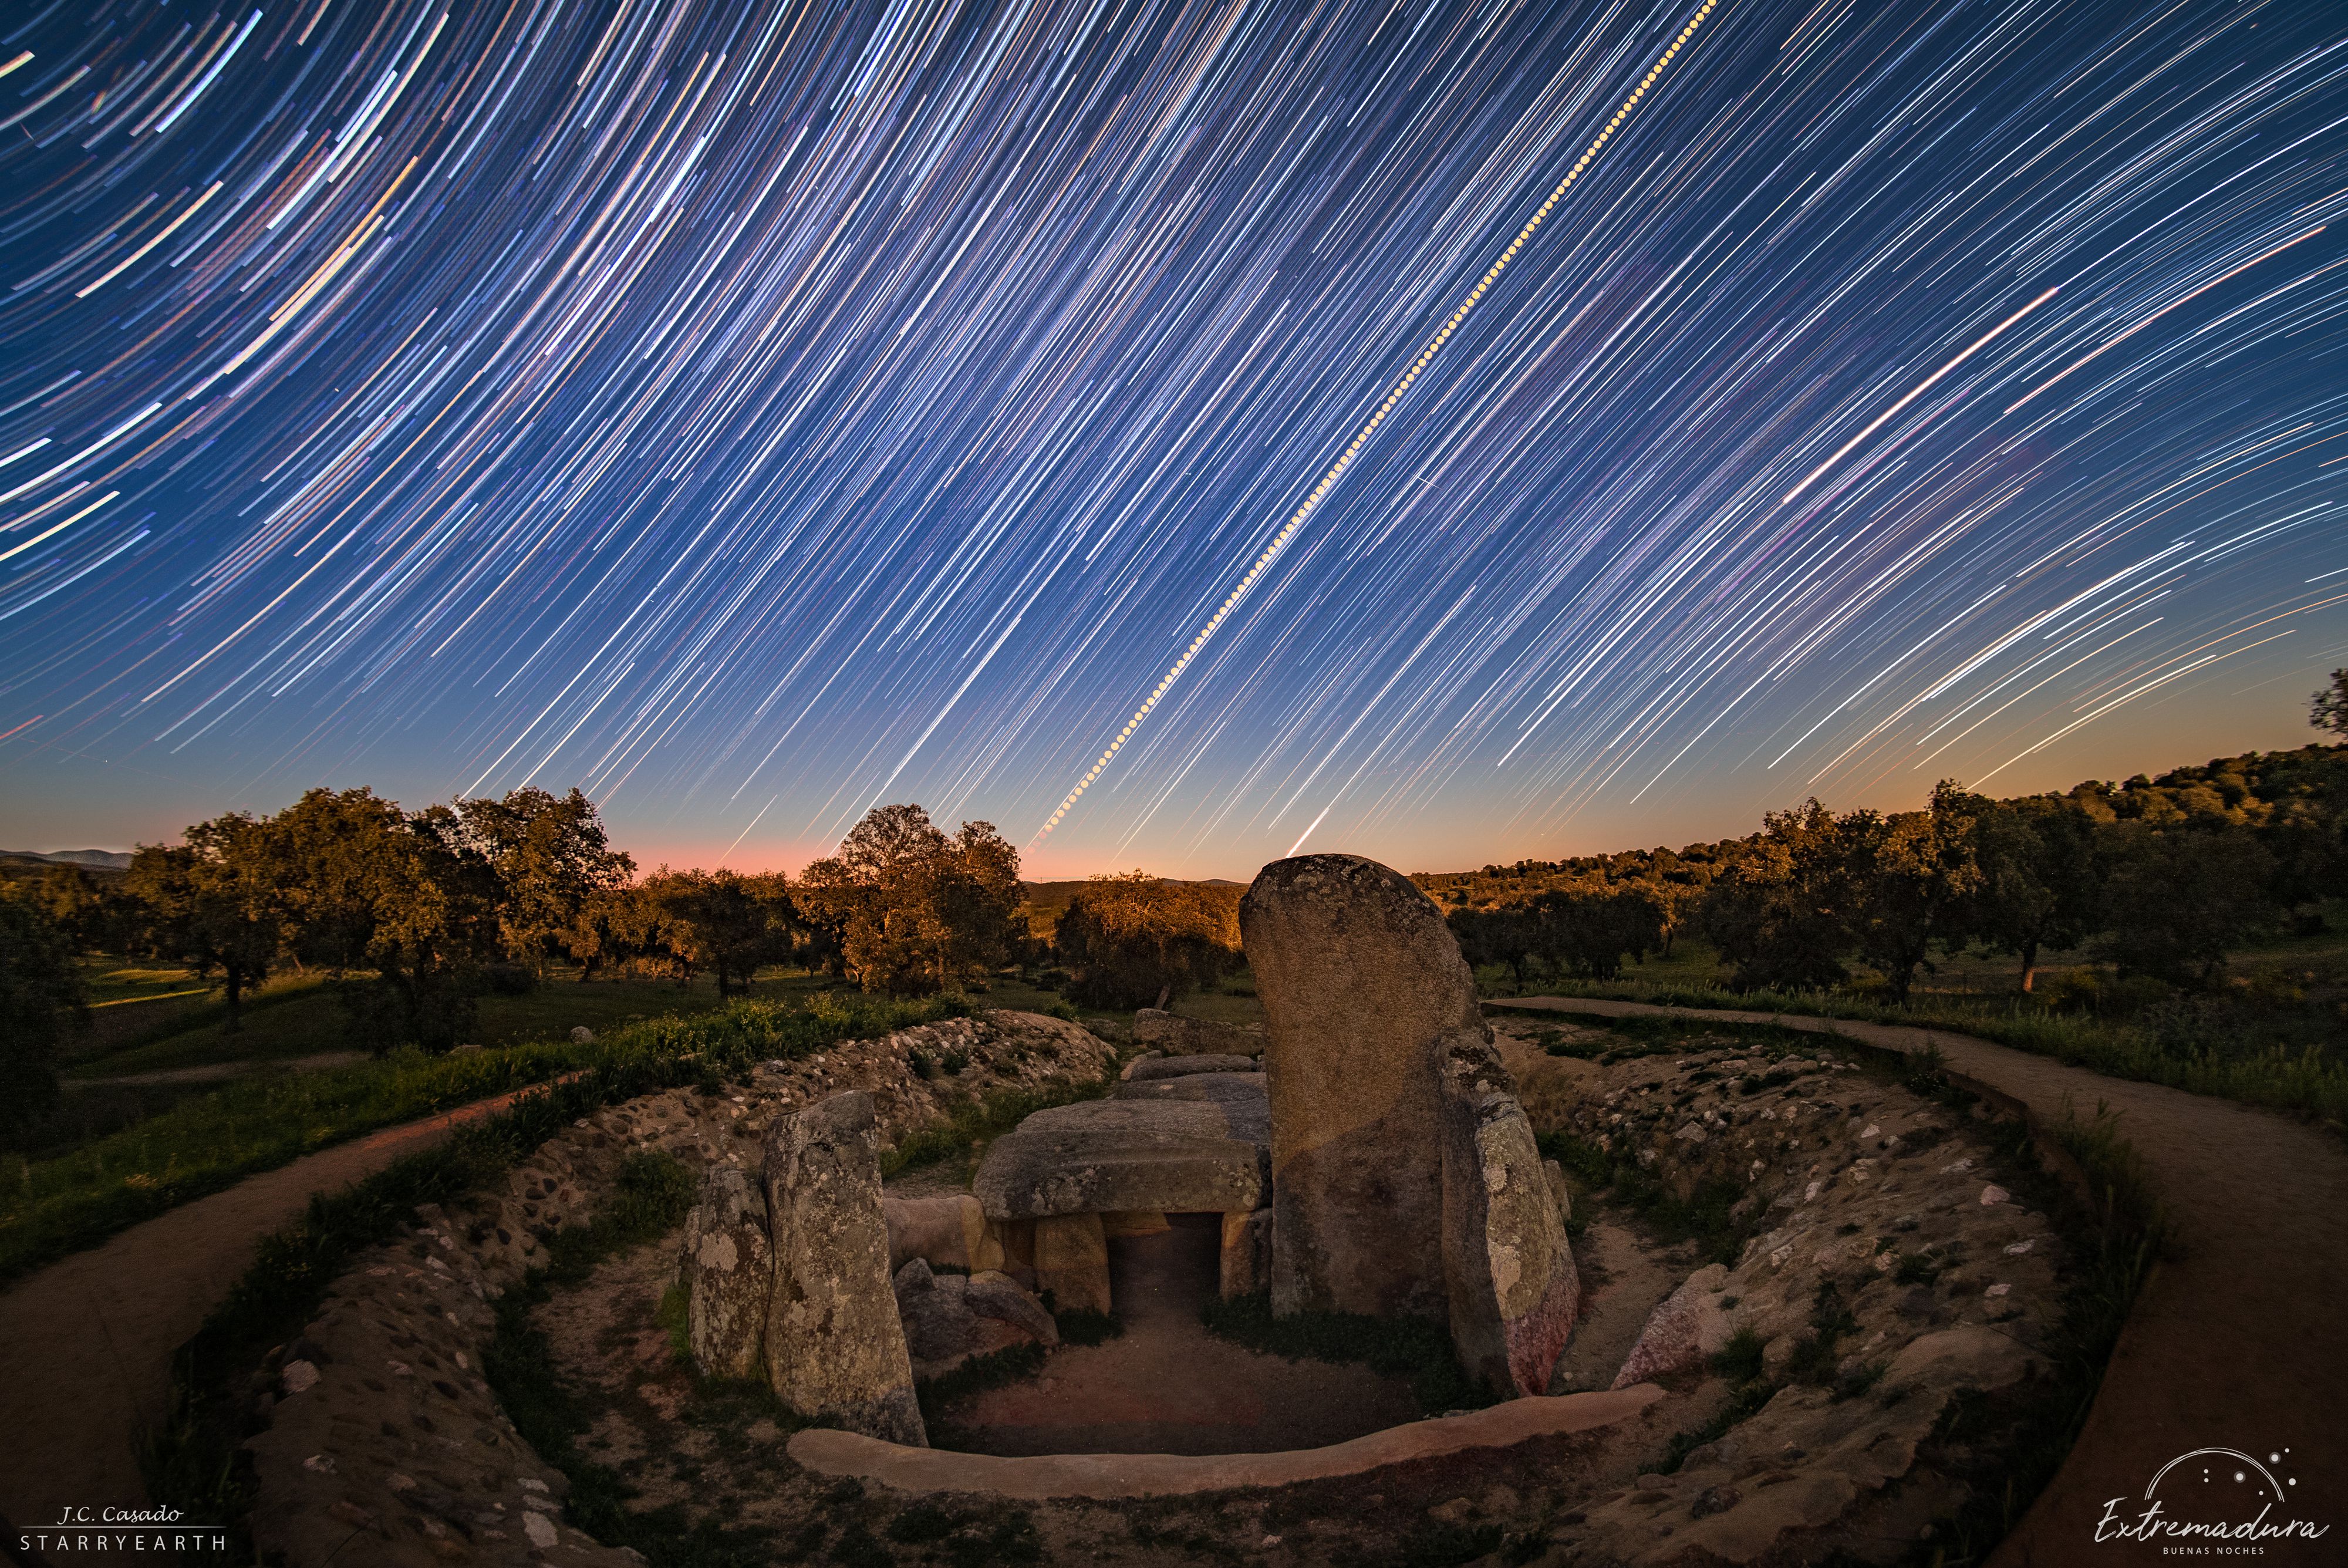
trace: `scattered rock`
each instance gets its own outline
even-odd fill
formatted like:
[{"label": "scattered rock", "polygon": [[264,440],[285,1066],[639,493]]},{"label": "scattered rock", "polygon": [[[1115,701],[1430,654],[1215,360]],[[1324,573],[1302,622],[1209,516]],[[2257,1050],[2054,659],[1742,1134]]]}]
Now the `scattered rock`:
[{"label": "scattered rock", "polygon": [[1257,1057],[1264,1051],[1265,1037],[1259,1027],[1195,1019],[1156,1008],[1144,1008],[1136,1013],[1131,1030],[1133,1040],[1171,1057],[1214,1055]]},{"label": "scattered rock", "polygon": [[1741,1493],[1734,1486],[1715,1485],[1705,1489],[1698,1494],[1692,1506],[1693,1516],[1699,1519],[1725,1511],[1742,1501]]}]

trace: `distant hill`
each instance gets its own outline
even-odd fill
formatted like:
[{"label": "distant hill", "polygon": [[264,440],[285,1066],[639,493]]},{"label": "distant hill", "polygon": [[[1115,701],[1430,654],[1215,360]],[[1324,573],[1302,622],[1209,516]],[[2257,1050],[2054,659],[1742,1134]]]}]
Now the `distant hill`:
[{"label": "distant hill", "polygon": [[129,852],[97,850],[74,850],[46,852],[0,850],[0,860],[49,863],[74,864],[94,869],[118,871],[128,869],[133,856]]}]

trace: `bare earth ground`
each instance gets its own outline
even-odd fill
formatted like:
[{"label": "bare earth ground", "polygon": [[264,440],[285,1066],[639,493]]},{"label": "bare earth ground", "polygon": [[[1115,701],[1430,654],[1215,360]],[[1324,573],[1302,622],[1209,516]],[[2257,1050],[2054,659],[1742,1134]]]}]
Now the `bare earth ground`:
[{"label": "bare earth ground", "polygon": [[1952,1068],[2018,1099],[2039,1119],[2058,1119],[2066,1098],[2085,1115],[2106,1102],[2143,1160],[2173,1228],[2177,1244],[2143,1287],[2074,1453],[1993,1558],[1993,1568],[2158,1562],[2177,1547],[2093,1538],[2107,1499],[2138,1503],[2160,1467],[2192,1449],[2218,1445],[2282,1460],[2296,1481],[2285,1512],[2332,1527],[2330,1537],[2306,1546],[2270,1545],[2268,1561],[2342,1562],[2348,1547],[2348,1346],[2340,1327],[2348,1291],[2348,1151],[2337,1136],[2271,1112],[2154,1085],[2121,1080],[1966,1036],[1841,1020],[1550,997],[1513,999],[1508,1006],[1606,1015],[1661,1014],[1818,1030],[1905,1052],[1936,1045]]},{"label": "bare earth ground", "polygon": [[959,1446],[971,1451],[1011,1455],[1066,1452],[1266,1453],[1328,1445],[1418,1418],[1419,1412],[1405,1381],[1354,1366],[1289,1360],[1245,1349],[1206,1332],[1199,1311],[1216,1288],[1220,1215],[1177,1215],[1169,1232],[1110,1241],[1111,1290],[1126,1334],[1098,1346],[1066,1346],[1053,1355],[1043,1376],[960,1400],[948,1412]]},{"label": "bare earth ground", "polygon": [[0,1517],[17,1526],[57,1522],[65,1507],[134,1507],[148,1501],[136,1458],[139,1435],[165,1414],[172,1357],[249,1264],[257,1242],[303,1214],[312,1193],[341,1188],[443,1138],[452,1126],[496,1111],[518,1096],[508,1094],[358,1139],[261,1174],[127,1230],[98,1248],[66,1258],[0,1294]]},{"label": "bare earth ground", "polygon": [[67,1092],[113,1087],[172,1084],[188,1085],[222,1081],[273,1068],[294,1072],[312,1072],[369,1059],[366,1052],[347,1050],[319,1053],[279,1062],[225,1062],[96,1078],[65,1078],[61,1085]]}]

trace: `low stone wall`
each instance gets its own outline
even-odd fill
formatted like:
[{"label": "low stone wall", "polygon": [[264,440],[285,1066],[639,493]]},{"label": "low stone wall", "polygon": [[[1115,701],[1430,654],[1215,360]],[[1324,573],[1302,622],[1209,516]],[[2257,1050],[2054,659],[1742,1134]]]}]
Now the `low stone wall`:
[{"label": "low stone wall", "polygon": [[1183,1455],[1158,1453],[1090,1453],[1004,1457],[905,1446],[848,1432],[808,1429],[793,1436],[788,1448],[792,1457],[816,1474],[869,1480],[908,1493],[976,1493],[1030,1501],[1075,1498],[1117,1501],[1282,1486],[1354,1476],[1426,1460],[1509,1449],[1531,1440],[1595,1430],[1634,1418],[1663,1396],[1659,1387],[1645,1385],[1623,1389],[1508,1400],[1483,1409],[1412,1422],[1326,1447],[1281,1452]]},{"label": "low stone wall", "polygon": [[[502,1191],[480,1191],[447,1209],[425,1204],[403,1236],[365,1253],[332,1284],[317,1317],[253,1374],[252,1398],[269,1427],[250,1440],[259,1485],[251,1524],[258,1552],[292,1568],[314,1568],[330,1561],[391,1565],[451,1563],[623,1564],[639,1561],[634,1552],[602,1546],[563,1519],[567,1478],[522,1442],[480,1374],[480,1357],[495,1328],[490,1303],[539,1260],[543,1236],[589,1217],[626,1155],[658,1150],[701,1170],[720,1164],[755,1169],[771,1116],[850,1088],[872,1093],[885,1144],[940,1121],[957,1100],[1062,1080],[1099,1081],[1115,1070],[1116,1050],[1078,1026],[1042,1015],[1000,1012],[924,1026],[756,1068],[747,1086],[713,1098],[685,1088],[606,1108],[541,1147],[510,1171]],[[916,1053],[931,1063],[957,1052],[968,1061],[961,1074],[925,1079],[912,1067]]]}]

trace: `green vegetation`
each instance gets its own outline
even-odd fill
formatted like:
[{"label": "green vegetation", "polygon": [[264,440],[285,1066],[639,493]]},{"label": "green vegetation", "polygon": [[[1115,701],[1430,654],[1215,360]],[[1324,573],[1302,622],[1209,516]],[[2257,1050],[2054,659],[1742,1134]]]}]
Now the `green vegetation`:
[{"label": "green vegetation", "polygon": [[[168,1019],[153,1034],[123,1041],[104,1055],[79,1059],[61,1075],[69,1081],[222,1064],[285,1062],[352,1048],[347,1010],[323,976],[282,976],[245,999],[241,1030],[225,1029],[225,1007],[216,1002]],[[724,1004],[712,982],[699,978],[685,984],[646,976],[602,979],[584,984],[553,982],[518,995],[485,995],[479,1002],[470,1040],[493,1049],[567,1036],[573,1027],[585,1026],[597,1033],[654,1016],[705,1012]],[[765,982],[753,994],[778,1000],[827,987],[818,979],[787,975]]]},{"label": "green vegetation", "polygon": [[[662,1568],[747,1568],[767,1560],[772,1532],[757,1528],[728,1525],[707,1516],[696,1522],[681,1503],[639,1512],[625,1506],[639,1491],[614,1469],[587,1458],[576,1443],[591,1424],[589,1416],[563,1383],[549,1337],[530,1321],[531,1311],[558,1287],[582,1284],[597,1264],[626,1249],[657,1238],[681,1224],[694,1200],[695,1183],[688,1167],[663,1154],[636,1154],[623,1164],[613,1195],[590,1223],[559,1230],[547,1241],[548,1258],[495,1302],[496,1335],[484,1355],[483,1372],[520,1437],[542,1458],[561,1468],[572,1485],[564,1504],[572,1522],[605,1543],[631,1547]],[[794,1420],[762,1384],[713,1390],[722,1397],[747,1398],[788,1429]]]},{"label": "green vegetation", "polygon": [[1591,1140],[1560,1130],[1540,1132],[1537,1140],[1542,1156],[1554,1160],[1581,1190],[1631,1210],[1662,1244],[1693,1243],[1704,1262],[1734,1264],[1752,1228],[1734,1212],[1746,1189],[1724,1178],[1706,1181],[1686,1193],[1641,1168],[1634,1159],[1612,1157]]},{"label": "green vegetation", "polygon": [[899,1004],[823,992],[793,1006],[756,1000],[697,1016],[660,1018],[628,1026],[592,1043],[543,1042],[497,1051],[435,1057],[413,1050],[314,1073],[250,1079],[189,1101],[57,1160],[18,1162],[0,1197],[0,1279],[7,1279],[178,1204],[369,1130],[572,1074],[592,1082],[667,1087],[660,1064],[691,1053],[699,1064],[679,1082],[737,1072],[763,1057],[790,1056],[828,1039],[873,1034],[970,1010],[959,996]]},{"label": "green vegetation", "polygon": [[[1900,1007],[1836,991],[1738,993],[1714,985],[1566,983],[1554,987],[1558,994],[1643,1002],[1658,1006],[1756,1011],[1867,1022],[1969,1034],[2103,1073],[2314,1116],[2333,1124],[2348,1123],[2348,1061],[2322,1045],[2260,1047],[2227,1031],[2216,1010],[2186,1006],[2125,1021],[2050,1013],[2024,998],[1934,998]],[[2196,1029],[2193,1019],[2209,1016],[2209,1025]]]},{"label": "green vegetation", "polygon": [[[149,1495],[202,1518],[241,1519],[247,1495],[237,1456],[245,1433],[238,1381],[270,1346],[286,1340],[314,1313],[329,1284],[363,1249],[395,1235],[422,1202],[448,1202],[488,1182],[579,1119],[610,1104],[689,1084],[723,1085],[766,1059],[798,1059],[839,1040],[876,1035],[961,1011],[958,997],[901,1002],[826,995],[794,1008],[748,1001],[701,1017],[653,1019],[597,1042],[575,1076],[529,1093],[498,1114],[457,1128],[444,1143],[411,1154],[338,1193],[314,1195],[304,1221],[263,1240],[253,1262],[179,1356],[172,1413],[144,1456]],[[633,1165],[621,1199],[573,1239],[550,1243],[550,1266],[580,1271],[661,1220],[690,1198],[662,1161]],[[654,1561],[685,1564],[764,1561],[765,1556],[730,1557],[697,1534],[681,1534],[676,1553]],[[530,1371],[529,1345],[510,1341],[505,1375],[520,1379]],[[499,1395],[519,1424],[529,1392],[520,1380]],[[541,1411],[551,1421],[562,1416],[558,1403]]]},{"label": "green vegetation", "polygon": [[1225,885],[1171,882],[1138,871],[1127,875],[1097,877],[1078,889],[1055,925],[1054,944],[1056,960],[1068,970],[1066,994],[1082,1005],[1125,1009],[1168,1005],[1174,997],[1210,987],[1240,965],[1239,889]]},{"label": "green vegetation", "polygon": [[1228,1301],[1210,1300],[1201,1316],[1208,1331],[1252,1349],[1293,1359],[1363,1364],[1378,1373],[1408,1378],[1415,1398],[1429,1416],[1495,1403],[1492,1390],[1460,1368],[1447,1327],[1438,1320],[1406,1317],[1385,1318],[1336,1312],[1306,1312],[1279,1318],[1272,1315],[1269,1295],[1260,1294]]},{"label": "green vegetation", "polygon": [[1090,1307],[1076,1306],[1062,1308],[1049,1300],[1047,1291],[1045,1305],[1052,1313],[1062,1343],[1078,1346],[1097,1346],[1123,1336],[1125,1331],[1122,1323],[1112,1314]]},{"label": "green vegetation", "polygon": [[1041,1344],[1025,1344],[969,1357],[945,1373],[917,1382],[916,1392],[926,1423],[938,1421],[941,1408],[964,1397],[1032,1377],[1043,1368],[1048,1351]]},{"label": "green vegetation", "polygon": [[[986,1142],[1011,1130],[1026,1117],[1041,1109],[1106,1096],[1115,1086],[1113,1078],[1091,1082],[1050,1081],[1029,1088],[1000,1088],[982,1098],[969,1097],[951,1104],[944,1123],[913,1132],[880,1158],[883,1177],[948,1160],[960,1160],[973,1167]],[[967,1002],[954,997],[953,1004],[966,1012]]]},{"label": "green vegetation", "polygon": [[1750,1007],[1962,1030],[2111,1073],[2348,1122],[2348,1064],[2339,1049],[2348,1006],[2348,904],[2335,895],[2348,879],[2348,747],[2312,746],[2294,752],[2253,753],[2114,785],[2090,780],[2064,794],[1993,800],[1943,781],[1922,811],[1835,813],[1816,801],[1765,816],[1759,831],[1742,840],[1418,877],[1448,916],[1487,989],[1522,994],[1536,984],[1554,992],[1691,1006]]}]

